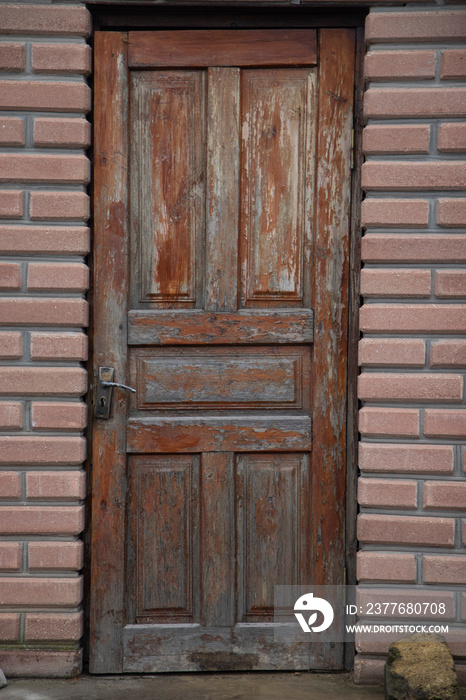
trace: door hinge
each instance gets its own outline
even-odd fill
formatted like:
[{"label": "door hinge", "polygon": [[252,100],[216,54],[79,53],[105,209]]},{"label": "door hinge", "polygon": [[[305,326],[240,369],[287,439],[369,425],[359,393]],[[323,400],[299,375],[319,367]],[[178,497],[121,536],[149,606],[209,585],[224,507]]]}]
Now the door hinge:
[{"label": "door hinge", "polygon": [[354,127],[351,132],[351,141],[350,162],[350,170],[354,169],[355,165],[355,132]]}]

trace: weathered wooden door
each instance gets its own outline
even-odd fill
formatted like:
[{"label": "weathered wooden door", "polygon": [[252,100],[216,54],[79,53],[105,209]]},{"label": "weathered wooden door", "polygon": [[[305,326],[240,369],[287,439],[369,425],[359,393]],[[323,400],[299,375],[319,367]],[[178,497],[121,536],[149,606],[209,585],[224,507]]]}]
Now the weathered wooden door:
[{"label": "weathered wooden door", "polygon": [[348,237],[354,50],[353,30],[244,31],[102,32],[96,33],[95,124],[95,220],[94,383],[102,366],[115,368],[115,381],[135,386],[137,394],[115,388],[110,419],[95,419],[93,437],[91,671],[99,673],[197,670],[342,668],[342,645],[303,645],[288,649],[274,641],[273,604],[274,584],[343,583]]}]

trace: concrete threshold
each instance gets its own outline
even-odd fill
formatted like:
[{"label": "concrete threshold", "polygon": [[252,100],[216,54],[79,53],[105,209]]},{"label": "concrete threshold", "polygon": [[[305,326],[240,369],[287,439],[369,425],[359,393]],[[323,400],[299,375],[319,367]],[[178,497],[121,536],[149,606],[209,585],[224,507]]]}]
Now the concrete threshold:
[{"label": "concrete threshold", "polygon": [[277,673],[259,672],[245,673],[214,673],[113,676],[96,676],[84,675],[75,679],[9,679],[7,686],[0,690],[0,700],[227,700],[343,700],[383,700],[384,692],[382,686],[356,686],[349,673],[327,674],[300,672]]}]

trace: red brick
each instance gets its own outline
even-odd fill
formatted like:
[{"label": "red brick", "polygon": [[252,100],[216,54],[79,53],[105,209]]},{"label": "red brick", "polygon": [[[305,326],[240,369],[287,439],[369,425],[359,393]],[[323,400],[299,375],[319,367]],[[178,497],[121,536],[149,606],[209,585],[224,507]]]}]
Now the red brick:
[{"label": "red brick", "polygon": [[419,437],[419,411],[416,409],[396,409],[386,408],[364,407],[359,411],[359,431],[362,435],[375,437],[376,436],[382,436]]},{"label": "red brick", "polygon": [[358,395],[361,400],[408,401],[446,402],[444,401],[460,402],[463,397],[463,377],[459,375],[440,374],[372,373],[361,374],[358,379]]},{"label": "red brick", "polygon": [[430,363],[432,367],[466,367],[466,341],[456,340],[446,340],[432,343],[430,355]]},{"label": "red brick", "polygon": [[22,348],[23,340],[22,333],[16,332],[0,332],[0,359],[19,359],[22,355]]},{"label": "red brick", "polygon": [[34,535],[39,534],[58,535],[62,534],[71,535],[79,535],[84,529],[84,511],[83,506],[69,506],[63,507],[53,506],[22,506],[0,506],[0,532],[4,535]]},{"label": "red brick", "polygon": [[435,275],[435,293],[438,298],[466,298],[466,270],[438,270]]},{"label": "red brick", "polygon": [[423,508],[428,509],[464,510],[466,507],[466,483],[455,481],[446,482],[436,481],[425,481],[423,491]]},{"label": "red brick", "polygon": [[36,118],[34,121],[34,146],[68,148],[89,146],[91,142],[91,129],[90,124],[87,120],[78,118]]},{"label": "red brick", "polygon": [[26,474],[26,495],[28,499],[34,500],[48,500],[52,499],[61,500],[82,500],[85,496],[85,473],[82,471],[46,472],[38,471],[31,471]]},{"label": "red brick", "polygon": [[24,145],[25,141],[24,128],[24,123],[23,119],[15,117],[0,117],[0,145],[11,146],[19,146]]},{"label": "red brick", "polygon": [[366,118],[385,118],[454,117],[466,117],[466,88],[429,88],[371,88],[365,93],[364,102],[364,114]]},{"label": "red brick", "polygon": [[72,613],[26,613],[25,638],[26,642],[31,641],[78,641],[81,637],[83,633],[83,617],[82,612],[76,612]]},{"label": "red brick", "polygon": [[89,75],[91,71],[91,47],[85,44],[55,44],[41,43],[32,45],[32,67],[34,72],[39,73],[71,73],[85,75]]},{"label": "red brick", "polygon": [[80,220],[85,221],[90,217],[89,197],[83,192],[39,192],[31,192],[30,205],[30,215],[32,220]]},{"label": "red brick", "polygon": [[2,42],[0,45],[0,70],[4,71],[19,72],[25,70],[25,47],[23,43]]},{"label": "red brick", "polygon": [[398,366],[421,367],[425,365],[425,344],[423,340],[419,339],[386,339],[364,338],[359,343],[359,362],[361,366]]},{"label": "red brick", "polygon": [[428,200],[385,199],[366,199],[362,202],[361,209],[361,226],[365,228],[370,227],[413,228],[424,228],[428,227],[429,205]]},{"label": "red brick", "polygon": [[65,542],[61,541],[51,541],[47,542],[31,541],[28,546],[28,561],[30,570],[62,570],[79,571],[83,565],[83,558],[84,546],[82,541]]},{"label": "red brick", "polygon": [[40,430],[80,430],[86,427],[87,419],[87,407],[85,403],[67,402],[56,402],[52,403],[46,402],[33,402],[31,407],[32,423],[32,428]]},{"label": "red brick", "polygon": [[430,131],[430,126],[426,124],[419,125],[367,125],[363,131],[363,152],[367,154],[401,154],[410,153],[425,154],[429,153]]},{"label": "red brick", "polygon": [[90,232],[87,227],[35,226],[16,226],[0,226],[0,252],[8,254],[55,254],[60,255],[85,254],[89,252],[89,242]]},{"label": "red brick", "polygon": [[462,410],[444,410],[426,409],[424,420],[424,434],[429,437],[448,437],[460,439],[466,437],[466,411]]},{"label": "red brick", "polygon": [[89,286],[89,269],[86,265],[79,263],[30,263],[28,269],[27,285],[29,290],[48,291],[69,291],[82,292],[87,290]]},{"label": "red brick", "polygon": [[456,49],[458,50],[448,50],[442,51],[441,58],[441,70],[440,74],[442,79],[464,79],[466,76],[466,50]]},{"label": "red brick", "polygon": [[0,579],[0,600],[4,606],[19,605],[35,606],[42,607],[75,606],[79,605],[82,599],[82,584],[81,577],[73,578],[41,578],[9,577]]},{"label": "red brick", "polygon": [[[456,605],[454,593],[449,591],[421,590],[413,588],[396,589],[392,588],[385,590],[381,588],[368,588],[356,587],[356,602],[357,606],[367,610],[372,603],[373,607],[382,601],[407,605],[411,604],[420,603],[422,607],[418,607],[418,613],[414,608],[405,621],[417,620],[423,623],[427,620],[448,621],[455,620]],[[374,616],[377,622],[384,620],[397,620],[400,616],[392,613],[392,605],[382,607],[382,613]],[[424,604],[437,604],[437,612],[426,615],[424,609]],[[438,608],[442,603],[445,607],[444,612],[440,612]],[[369,651],[369,647],[364,650]]]},{"label": "red brick", "polygon": [[85,460],[85,440],[80,437],[70,437],[0,436],[0,464],[61,465],[79,465]]},{"label": "red brick", "polygon": [[18,648],[12,649],[0,649],[0,665],[5,674],[9,677],[32,678],[74,678],[82,672],[82,650],[60,651],[32,649],[25,650]]},{"label": "red brick", "polygon": [[406,583],[415,583],[416,579],[416,560],[414,554],[400,554],[389,552],[377,552],[359,551],[357,554],[357,571],[356,575],[358,581],[371,582],[378,583],[384,581]]},{"label": "red brick", "polygon": [[355,685],[383,685],[384,679],[385,659],[380,659],[366,658],[360,654],[356,654],[354,661],[353,678]]},{"label": "red brick", "polygon": [[455,520],[449,518],[389,515],[362,514],[358,518],[358,539],[364,543],[385,544],[394,544],[398,546],[413,545],[448,547],[454,547],[454,540]]},{"label": "red brick", "polygon": [[0,290],[15,290],[21,288],[21,277],[20,266],[16,263],[8,263],[0,263]]},{"label": "red brick", "polygon": [[11,154],[0,154],[0,182],[22,182],[75,184],[80,183],[85,184],[89,182],[89,160],[83,155],[64,155],[9,153]]},{"label": "red brick", "polygon": [[73,82],[31,81],[0,81],[0,110],[25,110],[63,112],[81,112],[86,113],[90,111],[91,104],[89,87],[84,83]]},{"label": "red brick", "polygon": [[24,35],[28,34],[39,35],[55,35],[59,36],[73,35],[87,37],[90,33],[90,14],[84,7],[73,5],[34,5],[6,4],[0,6],[0,24],[5,34],[13,34]]},{"label": "red brick", "polygon": [[82,299],[54,298],[14,298],[10,299],[4,298],[0,300],[0,323],[7,325],[19,325],[30,324],[36,326],[72,326],[85,327],[88,323],[88,306],[86,301]]},{"label": "red brick", "polygon": [[410,12],[403,11],[395,12],[383,12],[371,13],[366,19],[366,41],[370,43],[385,42],[401,43],[405,41],[413,42],[436,41],[445,42],[466,39],[466,26],[463,10],[447,10],[443,8],[433,7],[429,10]]},{"label": "red brick", "polygon": [[370,51],[366,54],[364,64],[365,79],[374,81],[379,80],[395,80],[428,79],[435,77],[436,58],[435,51],[431,50],[408,50],[386,51]]},{"label": "red brick", "polygon": [[445,152],[458,153],[466,150],[466,123],[447,123],[445,124],[441,124],[438,129],[438,150],[441,152]]},{"label": "red brick", "polygon": [[412,509],[417,507],[417,481],[378,479],[373,479],[361,477],[358,481],[358,503],[362,506],[373,508],[387,508]]},{"label": "red brick", "polygon": [[365,304],[360,311],[360,330],[368,332],[403,332],[460,333],[466,333],[466,305],[446,305],[424,304],[412,305],[406,304],[402,305],[388,304]]},{"label": "red brick", "polygon": [[23,195],[22,191],[4,190],[0,192],[0,218],[21,218],[23,214]]},{"label": "red brick", "polygon": [[[466,181],[466,161],[443,161],[421,162],[399,161],[370,161],[363,164],[362,169],[362,186],[364,190],[381,191],[387,190],[400,191],[433,190],[462,190]],[[464,102],[466,114],[466,92],[465,90]]]},{"label": "red brick", "polygon": [[424,582],[429,583],[462,584],[466,584],[466,558],[463,556],[436,556],[424,555]]},{"label": "red brick", "polygon": [[430,270],[409,269],[362,269],[360,281],[361,281],[360,292],[362,296],[369,297],[430,297],[431,291],[431,274]]},{"label": "red brick", "polygon": [[11,642],[18,641],[20,628],[20,615],[17,613],[0,613],[0,642]]},{"label": "red brick", "polygon": [[0,393],[6,395],[38,395],[53,396],[57,395],[80,396],[86,392],[86,373],[84,369],[79,367],[43,367],[21,366],[5,366],[0,368]]},{"label": "red brick", "polygon": [[438,225],[444,227],[462,227],[466,226],[466,201],[465,197],[460,199],[438,199],[437,221]]},{"label": "red brick", "polygon": [[[22,410],[22,404],[18,402],[2,402],[0,404],[0,430],[13,429],[20,429],[23,427]],[[0,482],[1,480],[1,473],[0,475]]]},{"label": "red brick", "polygon": [[437,235],[366,234],[362,239],[362,257],[365,262],[457,262],[466,262],[466,236],[445,234]]},{"label": "red brick", "polygon": [[70,360],[83,361],[87,360],[88,339],[86,335],[82,333],[36,333],[32,332],[30,337],[31,339],[31,359],[36,360]]},{"label": "red brick", "polygon": [[19,571],[22,567],[22,547],[20,543],[16,542],[0,542],[0,569],[4,571],[6,570],[11,571]]},{"label": "red brick", "polygon": [[454,462],[453,447],[445,445],[378,444],[360,443],[359,448],[359,467],[361,472],[374,473],[433,474],[452,474]]}]

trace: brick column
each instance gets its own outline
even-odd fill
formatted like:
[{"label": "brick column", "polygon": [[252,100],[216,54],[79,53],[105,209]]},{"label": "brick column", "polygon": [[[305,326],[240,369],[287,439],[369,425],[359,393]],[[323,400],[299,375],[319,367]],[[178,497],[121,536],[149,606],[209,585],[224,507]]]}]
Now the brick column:
[{"label": "brick column", "polygon": [[89,199],[85,189],[89,179],[89,165],[84,149],[90,144],[90,126],[85,117],[90,108],[90,90],[85,81],[91,70],[91,50],[84,40],[90,33],[90,13],[80,4],[23,4],[0,4],[0,186],[0,325],[0,666],[7,675],[70,676],[81,669],[82,603],[82,546],[83,517],[85,444],[82,432],[86,424],[86,408],[81,398],[86,390],[86,373],[81,364],[87,358],[86,328],[88,275],[85,257],[89,250]]},{"label": "brick column", "polygon": [[[449,623],[463,631],[464,643],[451,645],[462,679],[465,683],[466,631],[459,593],[454,588],[466,582],[466,563],[462,525],[466,500],[464,445],[466,438],[466,410],[464,382],[466,363],[466,197],[466,50],[466,9],[433,6],[373,9],[367,18],[367,37],[364,151],[362,221],[363,226],[361,294],[365,297],[359,320],[364,337],[360,344],[360,417],[359,542],[357,573],[361,589],[374,590],[374,585],[397,592],[412,602],[432,597],[449,605]],[[389,645],[372,644],[361,634],[356,641],[355,680],[360,683],[382,682],[385,655]]]}]

